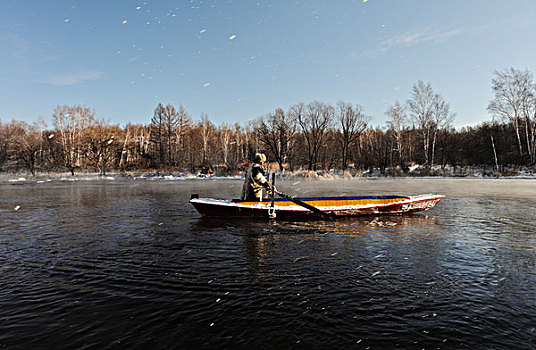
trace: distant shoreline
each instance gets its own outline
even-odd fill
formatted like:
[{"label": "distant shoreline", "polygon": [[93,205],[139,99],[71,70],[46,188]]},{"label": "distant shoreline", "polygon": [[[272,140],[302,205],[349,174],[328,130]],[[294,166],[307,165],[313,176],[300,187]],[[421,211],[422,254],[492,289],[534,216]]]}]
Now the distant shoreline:
[{"label": "distant shoreline", "polygon": [[[231,176],[197,175],[189,173],[169,172],[138,172],[126,173],[111,172],[105,175],[101,175],[97,173],[85,172],[76,173],[72,175],[68,172],[59,173],[53,172],[38,173],[34,176],[29,173],[0,173],[0,184],[13,184],[59,182],[97,181],[134,180],[162,180],[166,181],[203,180],[238,180],[242,181],[244,175],[238,174]],[[536,173],[530,172],[517,172],[511,175],[503,175],[480,170],[473,173],[461,175],[452,174],[424,176],[413,174],[403,174],[394,176],[390,176],[376,174],[355,176],[344,174],[329,172],[319,172],[317,173],[308,171],[278,174],[278,178],[282,180],[305,180],[318,181],[341,180],[368,180],[389,179],[393,180],[398,179],[425,179],[429,180],[438,179],[511,179],[532,180],[536,179]]]}]

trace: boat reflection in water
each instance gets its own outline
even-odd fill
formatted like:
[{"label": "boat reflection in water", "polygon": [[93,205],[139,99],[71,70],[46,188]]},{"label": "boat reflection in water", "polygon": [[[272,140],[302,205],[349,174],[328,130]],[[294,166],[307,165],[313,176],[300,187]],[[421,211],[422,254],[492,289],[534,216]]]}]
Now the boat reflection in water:
[{"label": "boat reflection in water", "polygon": [[[274,269],[273,264],[283,266],[289,263],[292,265],[304,260],[314,259],[327,254],[324,250],[336,255],[355,254],[355,250],[365,251],[382,241],[381,245],[385,247],[405,241],[441,241],[440,232],[442,228],[436,217],[430,215],[414,214],[398,215],[366,216],[340,218],[335,221],[325,220],[304,220],[292,221],[275,219],[267,222],[263,220],[231,220],[218,217],[201,217],[193,222],[194,227],[192,231],[225,235],[229,238],[228,233],[232,231],[232,236],[242,241],[242,253],[236,252],[246,257],[249,273],[252,280],[258,282],[266,278],[273,278],[280,273],[279,269]],[[361,260],[355,255],[351,259]],[[336,235],[340,238],[330,238]],[[339,245],[344,241],[344,246]]]}]

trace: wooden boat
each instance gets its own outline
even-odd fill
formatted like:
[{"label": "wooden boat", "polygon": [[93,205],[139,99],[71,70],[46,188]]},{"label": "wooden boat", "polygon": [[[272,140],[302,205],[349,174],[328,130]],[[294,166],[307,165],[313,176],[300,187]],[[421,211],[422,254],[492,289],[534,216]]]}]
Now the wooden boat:
[{"label": "wooden boat", "polygon": [[[211,217],[260,217],[264,218],[275,217],[282,219],[302,220],[388,214],[399,214],[423,211],[433,208],[444,196],[433,194],[413,196],[396,196],[392,195],[384,196],[329,197],[301,198],[278,198],[273,201],[273,208],[271,199],[266,199],[262,201],[247,201],[205,198],[200,198],[196,195],[192,195],[190,202],[202,216]],[[311,206],[315,208],[307,209]]]}]

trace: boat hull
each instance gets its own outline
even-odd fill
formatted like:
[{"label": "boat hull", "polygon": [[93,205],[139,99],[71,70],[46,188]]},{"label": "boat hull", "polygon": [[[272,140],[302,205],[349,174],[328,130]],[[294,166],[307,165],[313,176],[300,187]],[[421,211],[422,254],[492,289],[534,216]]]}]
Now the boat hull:
[{"label": "boat hull", "polygon": [[[317,208],[332,218],[344,217],[382,215],[387,214],[402,214],[423,211],[433,208],[444,196],[443,195],[425,195],[404,197],[400,196],[380,196],[300,198],[298,199]],[[272,210],[270,200],[265,200],[261,202],[248,202],[232,200],[205,198],[193,198],[189,201],[201,215],[207,217],[231,217],[254,218],[269,218],[271,213],[275,212],[275,218],[280,219],[300,220],[325,219],[325,215],[321,215],[285,199],[277,199]]]}]

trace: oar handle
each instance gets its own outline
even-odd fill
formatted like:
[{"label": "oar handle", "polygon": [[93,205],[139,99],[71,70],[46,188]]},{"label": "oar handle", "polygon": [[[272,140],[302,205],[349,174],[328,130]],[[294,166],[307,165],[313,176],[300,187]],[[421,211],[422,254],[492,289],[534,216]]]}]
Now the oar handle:
[{"label": "oar handle", "polygon": [[292,198],[291,197],[279,191],[274,189],[274,193],[286,199]]}]

